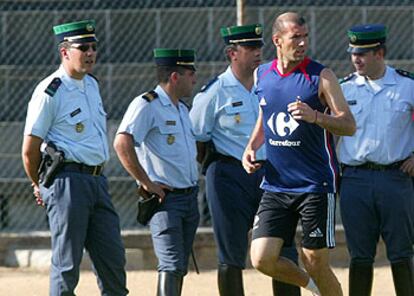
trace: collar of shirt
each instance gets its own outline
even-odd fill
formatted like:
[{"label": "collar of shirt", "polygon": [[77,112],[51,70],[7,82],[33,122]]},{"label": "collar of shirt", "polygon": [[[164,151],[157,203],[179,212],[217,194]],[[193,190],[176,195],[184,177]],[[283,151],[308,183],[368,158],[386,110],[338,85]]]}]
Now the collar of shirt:
[{"label": "collar of shirt", "polygon": [[[157,85],[157,86],[154,91],[158,94],[158,99],[159,97],[160,103],[164,106],[174,106],[174,105],[169,96],[165,91],[160,85]],[[186,108],[180,101],[178,104],[178,107],[179,109]]]},{"label": "collar of shirt", "polygon": [[[68,90],[79,89],[78,85],[77,85],[67,73],[62,64],[60,66],[57,72],[58,75],[62,81],[62,82]],[[86,76],[83,79],[85,88],[92,83],[91,82],[89,79],[84,79],[88,76],[84,75]]]},{"label": "collar of shirt", "polygon": [[[231,68],[231,66],[228,66],[227,70],[224,72],[223,77],[223,85],[224,87],[231,86],[241,87],[243,89],[247,91],[245,92],[249,92],[240,82],[235,76]],[[250,91],[250,93],[255,93],[256,87],[255,83]]]},{"label": "collar of shirt", "polygon": [[157,86],[154,91],[158,94],[158,98],[163,106],[171,105],[173,104],[169,96],[165,91],[160,85],[157,85]]},{"label": "collar of shirt", "polygon": [[[394,70],[388,66],[386,66],[385,74],[382,79],[382,83],[384,86],[389,85],[394,85],[398,82],[396,82]],[[355,80],[355,82],[358,86],[362,86],[366,85],[366,81],[365,77],[360,75],[356,73],[357,77]]]}]

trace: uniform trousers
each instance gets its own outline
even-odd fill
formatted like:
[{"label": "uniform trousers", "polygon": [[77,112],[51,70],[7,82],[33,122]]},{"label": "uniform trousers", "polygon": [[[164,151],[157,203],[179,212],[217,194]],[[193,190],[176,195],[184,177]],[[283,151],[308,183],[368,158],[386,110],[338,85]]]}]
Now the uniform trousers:
[{"label": "uniform trousers", "polygon": [[155,253],[158,259],[158,272],[174,272],[183,277],[188,272],[188,263],[199,220],[199,215],[197,199],[198,187],[196,185],[190,193],[183,194],[179,194],[172,192],[167,194],[164,201],[158,210],[151,219],[149,223]]},{"label": "uniform trousers", "polygon": [[105,176],[95,176],[83,173],[64,171],[58,174],[50,188],[41,187],[41,195],[46,205],[49,224],[51,233],[52,261],[50,275],[50,296],[63,295],[67,296],[74,295],[74,291],[79,279],[79,269],[85,247],[93,263],[93,268],[98,280],[98,284],[102,295],[109,296],[127,295],[125,267],[125,251],[122,243],[118,216],[115,210],[108,192],[108,184]]},{"label": "uniform trousers", "polygon": [[384,240],[388,259],[392,264],[404,258],[409,258],[413,257],[414,221],[414,194],[412,178],[398,169],[380,170],[373,170],[354,167],[345,167],[341,183],[340,200],[341,213],[349,251],[353,261],[369,263],[374,262],[377,244],[380,237]]}]

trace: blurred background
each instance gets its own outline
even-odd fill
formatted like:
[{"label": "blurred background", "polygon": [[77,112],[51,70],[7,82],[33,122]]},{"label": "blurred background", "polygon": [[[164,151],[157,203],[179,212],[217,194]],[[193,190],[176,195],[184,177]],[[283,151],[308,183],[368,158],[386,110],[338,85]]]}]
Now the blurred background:
[{"label": "blurred background", "polygon": [[[156,84],[152,53],[154,47],[170,47],[195,48],[197,52],[197,68],[198,80],[194,94],[206,83],[225,69],[227,65],[223,52],[224,45],[219,32],[220,27],[234,25],[237,21],[236,0],[81,0],[18,0],[8,1],[0,0],[0,232],[28,232],[47,229],[45,210],[34,205],[30,183],[25,176],[20,156],[22,137],[28,102],[37,83],[56,69],[59,64],[59,57],[52,29],[53,25],[85,19],[96,19],[99,42],[98,62],[93,73],[100,79],[101,93],[108,116],[108,128],[110,145],[119,123],[130,101],[139,94],[153,89]],[[340,78],[353,70],[346,50],[347,46],[346,30],[353,25],[363,23],[382,23],[388,26],[389,36],[387,42],[388,49],[387,58],[389,64],[410,71],[414,70],[414,2],[406,0],[312,0],[245,0],[245,24],[264,23],[264,36],[266,43],[264,50],[264,61],[274,59],[274,50],[271,40],[271,27],[275,15],[285,11],[296,11],[304,14],[310,29],[310,56],[333,69]],[[135,221],[136,207],[135,183],[122,168],[112,149],[111,159],[105,168],[114,202],[120,216],[122,230],[139,228]]]}]

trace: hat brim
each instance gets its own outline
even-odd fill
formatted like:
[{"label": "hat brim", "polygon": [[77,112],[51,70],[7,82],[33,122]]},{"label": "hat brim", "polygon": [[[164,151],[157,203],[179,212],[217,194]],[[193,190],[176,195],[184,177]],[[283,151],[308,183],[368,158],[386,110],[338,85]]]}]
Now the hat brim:
[{"label": "hat brim", "polygon": [[247,41],[245,42],[241,42],[235,43],[235,44],[243,46],[249,46],[258,47],[262,47],[264,46],[264,42],[262,41]]},{"label": "hat brim", "polygon": [[360,47],[348,46],[347,52],[350,53],[364,53],[377,49],[381,48],[382,44],[379,45],[371,47]]},{"label": "hat brim", "polygon": [[83,43],[98,42],[98,39],[95,37],[89,37],[87,38],[82,38],[69,41],[72,43]]}]

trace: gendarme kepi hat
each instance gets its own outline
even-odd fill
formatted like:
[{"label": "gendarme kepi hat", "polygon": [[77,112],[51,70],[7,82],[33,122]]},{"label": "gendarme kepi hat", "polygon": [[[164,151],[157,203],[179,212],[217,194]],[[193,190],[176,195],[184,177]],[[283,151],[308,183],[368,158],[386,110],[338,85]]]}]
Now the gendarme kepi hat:
[{"label": "gendarme kepi hat", "polygon": [[253,25],[234,26],[228,27],[224,27],[220,29],[221,36],[222,36],[226,44],[226,45],[235,44],[250,46],[263,46],[264,42],[263,41],[263,26],[260,24],[251,24]]},{"label": "gendarme kepi hat", "polygon": [[180,66],[191,69],[191,70],[195,70],[195,49],[179,49],[159,48],[155,48],[154,51],[154,56],[156,65],[161,66]]},{"label": "gendarme kepi hat", "polygon": [[57,25],[53,27],[53,30],[58,42],[59,43],[67,41],[68,42],[74,42],[78,43],[89,42],[94,42],[98,41],[95,34],[95,29],[96,25],[94,20],[85,20]]},{"label": "gendarme kepi hat", "polygon": [[381,24],[367,24],[365,25],[358,25],[353,27],[349,29],[347,33],[349,40],[349,46],[347,50],[350,53],[361,53],[369,51],[377,48],[385,44],[387,32],[387,30],[385,26]]}]

